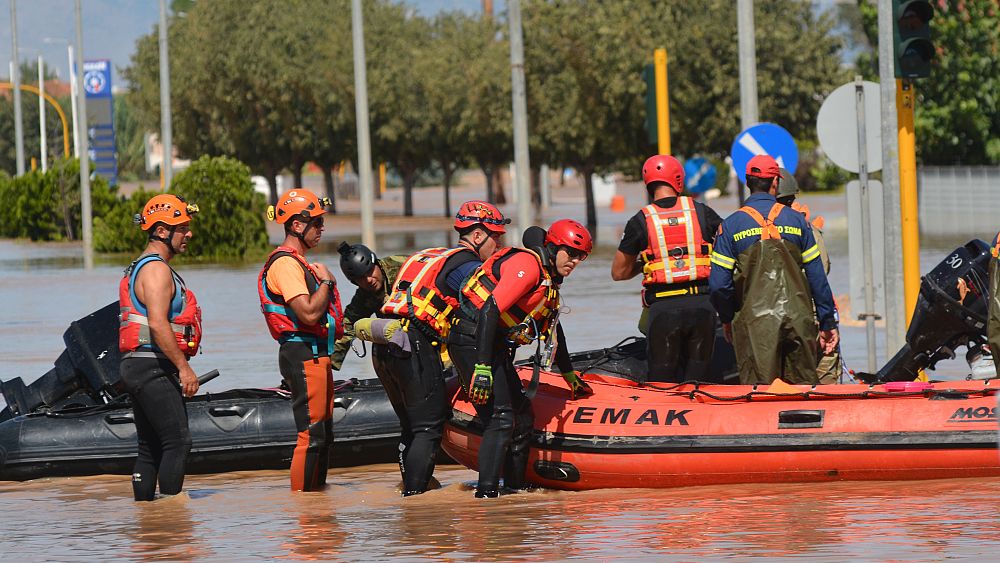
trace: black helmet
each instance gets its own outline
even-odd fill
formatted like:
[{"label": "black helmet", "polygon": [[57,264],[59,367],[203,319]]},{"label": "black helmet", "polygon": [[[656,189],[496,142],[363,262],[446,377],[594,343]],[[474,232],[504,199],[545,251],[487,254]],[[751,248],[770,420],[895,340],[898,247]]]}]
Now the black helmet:
[{"label": "black helmet", "polygon": [[338,248],[340,255],[340,265],[343,272],[349,280],[357,280],[362,279],[370,274],[377,265],[377,256],[372,250],[361,244],[357,244],[351,245],[346,242],[342,242]]}]

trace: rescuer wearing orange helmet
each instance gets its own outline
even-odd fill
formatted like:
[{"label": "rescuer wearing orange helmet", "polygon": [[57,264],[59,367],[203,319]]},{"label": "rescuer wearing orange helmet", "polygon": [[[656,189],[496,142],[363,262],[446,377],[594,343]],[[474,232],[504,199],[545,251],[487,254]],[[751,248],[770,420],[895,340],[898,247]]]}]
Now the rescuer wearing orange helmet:
[{"label": "rescuer wearing orange helmet", "polygon": [[330,356],[334,350],[334,341],[343,334],[343,315],[334,276],[324,264],[307,262],[305,254],[319,244],[323,233],[325,208],[331,204],[327,198],[320,199],[309,190],[297,188],[282,195],[276,206],[268,208],[268,219],[284,225],[285,239],[268,257],[259,275],[258,290],[262,310],[270,333],[280,344],[278,359],[280,372],[292,394],[292,405],[298,436],[291,463],[291,488],[295,491],[317,491],[325,487],[332,437],[332,415],[334,392]]},{"label": "rescuer wearing orange helmet", "polygon": [[381,319],[365,319],[354,324],[359,336],[374,341],[372,354],[374,367],[400,420],[401,429],[399,463],[403,481],[402,495],[407,496],[422,493],[430,486],[436,454],[450,410],[448,402],[441,351],[449,333],[453,315],[459,304],[459,295],[462,285],[483,261],[495,253],[510,221],[492,204],[480,201],[469,201],[461,204],[453,226],[459,234],[459,245],[452,248],[429,248],[415,253],[400,267],[389,295],[381,309]]},{"label": "rescuer wearing orange helmet", "polygon": [[198,391],[199,382],[188,361],[198,350],[201,340],[201,311],[194,295],[181,278],[169,265],[171,259],[185,251],[192,236],[190,228],[191,217],[199,208],[172,194],[160,194],[151,198],[133,221],[148,234],[148,242],[143,252],[126,269],[119,286],[120,319],[119,342],[121,380],[131,399],[138,444],[138,454],[132,476],[134,498],[138,501],[154,500],[158,480],[161,495],[176,495],[182,490],[187,456],[192,444],[186,409],[182,396],[191,397]]},{"label": "rescuer wearing orange helmet", "polygon": [[643,273],[642,306],[648,310],[647,346],[647,381],[678,382],[689,380],[706,381],[711,363],[716,331],[716,315],[708,297],[708,283],[712,245],[717,230],[723,221],[714,210],[702,203],[681,194],[684,189],[684,170],[679,161],[671,155],[653,155],[643,164],[642,175],[651,203],[643,208],[628,221],[611,269],[613,280],[627,280]]},{"label": "rescuer wearing orange helmet", "polygon": [[[562,219],[553,223],[547,232],[538,227],[528,228],[523,236],[524,248],[504,247],[485,261],[463,287],[459,307],[448,340],[449,351],[459,377],[484,427],[478,458],[479,476],[475,497],[499,497],[501,473],[507,490],[523,489],[533,426],[531,403],[537,384],[537,371],[542,363],[542,345],[553,360],[569,386],[571,399],[593,393],[589,386],[573,368],[558,318],[560,284],[593,250],[593,241],[590,232],[577,221]],[[528,390],[524,391],[521,381],[513,365],[513,357],[517,346],[536,342],[535,372]]]}]

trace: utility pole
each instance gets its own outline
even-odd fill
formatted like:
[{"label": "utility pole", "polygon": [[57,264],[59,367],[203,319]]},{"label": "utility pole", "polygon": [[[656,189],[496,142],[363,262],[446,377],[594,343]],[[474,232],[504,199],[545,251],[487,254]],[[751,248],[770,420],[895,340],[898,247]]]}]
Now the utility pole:
[{"label": "utility pole", "polygon": [[13,86],[13,96],[15,127],[16,167],[16,175],[21,176],[25,172],[24,149],[20,85],[20,64],[18,56],[17,24],[16,11],[16,0],[10,0],[12,51],[11,79]]},{"label": "utility pole", "polygon": [[520,0],[508,0],[507,4],[510,30],[510,47],[514,144],[515,168],[516,172],[515,187],[517,198],[518,223],[515,241],[521,241],[521,236],[530,225],[531,219],[530,173],[526,100],[526,90],[524,68],[523,37],[521,15]]},{"label": "utility pole", "polygon": [[[92,216],[89,155],[87,128],[87,120],[85,88],[78,88],[79,130],[85,134],[80,134],[80,144],[79,163],[81,198],[82,231],[84,252],[84,265],[87,270],[93,269],[94,265],[92,234]],[[76,70],[78,78],[77,83],[82,85],[84,73],[83,56],[83,41],[81,0],[75,0],[76,56]]]},{"label": "utility pole", "polygon": [[38,77],[39,99],[39,117],[40,139],[40,157],[41,169],[43,173],[47,170],[47,142],[45,97],[44,62],[43,57],[40,53],[38,56]]},{"label": "utility pole", "polygon": [[170,102],[170,81],[168,45],[167,10],[165,0],[159,0],[160,19],[159,32],[159,64],[160,84],[161,134],[163,184],[165,192],[169,190],[172,182],[172,116]]},{"label": "utility pole", "polygon": [[361,204],[362,243],[370,248],[375,248],[373,209],[372,159],[371,155],[366,70],[361,0],[352,0],[352,24],[356,117],[356,123],[358,139],[358,170],[360,186]]},{"label": "utility pole", "polygon": [[[740,89],[741,125],[742,131],[759,122],[757,84],[756,73],[755,34],[753,6],[753,0],[738,0],[738,10],[737,15]],[[743,186],[738,186],[738,200],[741,206],[744,201],[744,193]]]},{"label": "utility pole", "polygon": [[885,268],[886,346],[890,357],[905,344],[906,315],[904,305],[903,273],[902,254],[896,250],[902,248],[900,209],[897,115],[896,108],[896,81],[894,73],[893,30],[894,21],[891,1],[881,0],[878,5],[879,71],[882,126],[882,170],[884,222]]}]

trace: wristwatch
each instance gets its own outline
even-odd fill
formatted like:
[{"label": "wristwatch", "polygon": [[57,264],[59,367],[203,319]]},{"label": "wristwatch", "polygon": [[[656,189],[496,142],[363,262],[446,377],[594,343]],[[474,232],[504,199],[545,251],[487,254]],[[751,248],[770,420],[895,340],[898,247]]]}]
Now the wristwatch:
[{"label": "wristwatch", "polygon": [[320,284],[327,285],[330,290],[334,290],[335,282],[332,280],[322,280]]}]

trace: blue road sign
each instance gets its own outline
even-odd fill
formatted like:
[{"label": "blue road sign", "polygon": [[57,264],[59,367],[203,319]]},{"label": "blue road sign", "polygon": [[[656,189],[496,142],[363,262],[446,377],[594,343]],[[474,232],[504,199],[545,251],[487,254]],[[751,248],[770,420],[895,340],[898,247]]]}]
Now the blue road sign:
[{"label": "blue road sign", "polygon": [[716,169],[714,165],[706,159],[702,157],[695,157],[686,160],[684,164],[685,180],[685,186],[688,192],[694,194],[698,194],[703,193],[715,185],[716,177]]},{"label": "blue road sign", "polygon": [[95,172],[106,179],[113,185],[117,185],[117,157],[115,133],[110,60],[103,59],[84,61],[84,86],[87,102],[87,132],[90,149],[89,154],[95,165]]},{"label": "blue road sign", "polygon": [[750,127],[737,135],[731,149],[731,156],[735,170],[741,182],[746,183],[745,173],[747,164],[752,157],[761,154],[767,154],[774,158],[780,166],[794,173],[798,162],[798,151],[793,137],[784,128],[772,123],[760,123]]}]

